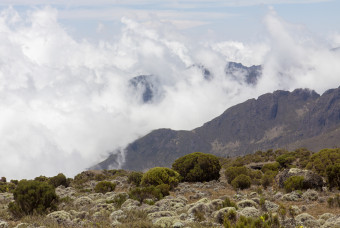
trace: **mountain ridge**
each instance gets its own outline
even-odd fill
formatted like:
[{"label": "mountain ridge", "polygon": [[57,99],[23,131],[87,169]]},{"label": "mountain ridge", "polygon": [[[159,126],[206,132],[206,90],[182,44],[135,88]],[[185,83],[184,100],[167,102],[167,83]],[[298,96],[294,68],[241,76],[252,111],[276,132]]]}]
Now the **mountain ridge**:
[{"label": "mountain ridge", "polygon": [[[244,155],[261,150],[284,148],[289,149],[295,149],[299,147],[304,147],[316,151],[322,148],[337,146],[337,142],[340,137],[340,88],[328,90],[321,95],[312,90],[306,89],[297,89],[291,92],[280,90],[270,93],[263,94],[256,99],[251,99],[229,108],[219,116],[197,128],[190,131],[176,131],[169,129],[161,129],[155,130],[129,144],[125,149],[125,162],[121,168],[133,170],[144,170],[156,166],[169,166],[177,158],[186,154],[197,151],[209,153],[224,157]],[[100,163],[95,168],[105,169],[114,162],[112,158]]]}]

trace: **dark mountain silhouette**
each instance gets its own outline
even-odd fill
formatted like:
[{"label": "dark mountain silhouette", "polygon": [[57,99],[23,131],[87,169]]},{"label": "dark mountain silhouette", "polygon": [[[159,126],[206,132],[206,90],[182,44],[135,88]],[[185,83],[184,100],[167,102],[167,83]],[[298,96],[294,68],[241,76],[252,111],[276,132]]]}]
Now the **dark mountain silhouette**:
[{"label": "dark mountain silhouette", "polygon": [[[317,151],[322,148],[340,146],[340,87],[326,91],[322,96],[308,89],[298,89],[291,92],[281,91],[265,94],[256,99],[251,99],[227,109],[223,114],[200,127],[190,131],[176,131],[169,129],[158,129],[135,141],[125,148],[125,158],[124,169],[141,170],[156,166],[170,166],[176,158],[192,152],[206,152],[225,157],[243,155],[262,150],[282,148],[291,150],[301,147],[305,147],[313,151]],[[95,167],[105,169],[115,162],[115,156],[111,156],[106,160]]]},{"label": "dark mountain silhouette", "polygon": [[250,67],[245,66],[240,63],[233,62],[229,62],[226,66],[225,68],[225,72],[227,76],[230,76],[234,79],[238,81],[246,82],[248,84],[256,84],[258,79],[262,74],[262,66],[260,65],[254,65]]}]

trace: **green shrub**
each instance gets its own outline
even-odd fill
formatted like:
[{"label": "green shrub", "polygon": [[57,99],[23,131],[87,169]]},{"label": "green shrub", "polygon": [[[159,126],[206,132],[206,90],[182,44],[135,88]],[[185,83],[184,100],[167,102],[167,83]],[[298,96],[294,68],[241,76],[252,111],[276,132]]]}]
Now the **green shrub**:
[{"label": "green shrub", "polygon": [[45,176],[42,176],[42,175],[38,177],[35,177],[34,181],[35,179],[35,181],[44,182],[48,182],[49,180],[49,178]]},{"label": "green shrub", "polygon": [[49,178],[49,183],[55,187],[55,188],[61,185],[65,187],[68,187],[69,186],[69,182],[64,174],[60,173],[59,174],[53,177]]},{"label": "green shrub", "polygon": [[290,176],[284,183],[284,188],[287,192],[291,192],[295,190],[300,190],[304,189],[304,184],[303,186],[304,178],[305,177],[299,176]]},{"label": "green shrub", "polygon": [[30,215],[34,213],[40,214],[44,214],[50,211],[56,209],[56,205],[58,198],[55,192],[55,188],[51,185],[45,182],[41,182],[33,180],[21,180],[18,184],[16,188],[13,193],[15,201],[10,203],[8,207],[10,211],[15,216]]},{"label": "green shrub", "polygon": [[306,167],[306,168],[314,171],[320,175],[327,177],[327,172],[326,170],[328,166],[332,166],[338,164],[340,164],[340,148],[336,148],[338,149],[324,149],[312,155]]},{"label": "green shrub", "polygon": [[328,165],[328,167],[326,169],[327,181],[330,188],[331,190],[334,186],[335,187],[339,190],[340,190],[340,163],[338,164],[332,165]]},{"label": "green shrub", "polygon": [[157,186],[163,184],[167,184],[172,188],[178,185],[178,184],[180,180],[180,174],[175,171],[171,169],[163,167],[156,167],[149,170],[145,173],[144,174],[141,181],[141,185],[145,186],[150,185]]},{"label": "green shrub", "polygon": [[250,177],[243,174],[239,175],[231,182],[231,184],[235,189],[245,189],[250,187],[251,185],[251,179]]},{"label": "green shrub", "polygon": [[227,178],[228,183],[231,184],[231,183],[237,176],[242,174],[247,175],[249,174],[249,170],[245,166],[241,166],[239,167],[230,167],[226,169],[225,174],[225,175]]},{"label": "green shrub", "polygon": [[272,184],[277,173],[274,171],[268,171],[262,176],[261,180],[261,184],[265,189]]},{"label": "green shrub", "polygon": [[98,183],[97,184],[94,189],[94,191],[98,193],[102,193],[105,194],[107,192],[111,192],[115,190],[116,186],[116,184],[108,181],[102,181]]},{"label": "green shrub", "polygon": [[143,173],[141,172],[136,172],[135,171],[131,172],[128,176],[128,183],[132,183],[138,187],[140,185],[143,175]]},{"label": "green shrub", "polygon": [[172,164],[172,168],[176,171],[183,177],[183,181],[192,182],[201,182],[205,181],[218,180],[220,176],[219,171],[220,173],[221,166],[217,157],[213,155],[209,154],[205,154],[200,152],[196,152],[184,156],[179,158]]},{"label": "green shrub", "polygon": [[230,200],[227,196],[223,202],[223,207],[233,207],[237,209],[238,209],[235,202]]},{"label": "green shrub", "polygon": [[278,157],[277,156],[276,162],[278,162],[281,167],[286,168],[290,165],[292,164],[292,162],[296,160],[295,156],[291,155],[293,154],[287,153],[289,154],[284,154]]},{"label": "green shrub", "polygon": [[273,162],[275,163],[271,163],[263,165],[262,169],[260,170],[264,173],[268,172],[269,171],[273,171],[278,172],[280,165],[278,162]]},{"label": "green shrub", "polygon": [[121,205],[127,200],[128,196],[125,194],[120,194],[122,193],[115,195],[115,198],[114,196],[113,200],[108,201],[105,203],[113,203],[116,208],[121,208]]},{"label": "green shrub", "polygon": [[[128,194],[131,199],[134,199],[140,202],[141,203],[143,203],[145,199],[153,199],[158,200],[162,199],[166,195],[162,195],[165,193],[166,194],[166,192],[164,192],[162,194],[162,190],[164,191],[163,187],[161,187],[150,185],[151,186],[141,187],[137,187],[130,190]],[[167,193],[168,195],[168,192]]]}]

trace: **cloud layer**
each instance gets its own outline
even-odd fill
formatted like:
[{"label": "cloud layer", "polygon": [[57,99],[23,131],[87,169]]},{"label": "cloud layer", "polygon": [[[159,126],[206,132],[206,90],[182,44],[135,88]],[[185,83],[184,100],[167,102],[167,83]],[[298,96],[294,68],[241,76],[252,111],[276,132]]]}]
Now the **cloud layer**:
[{"label": "cloud layer", "polygon": [[[310,88],[320,92],[340,85],[340,52],[330,50],[331,44],[316,41],[311,34],[300,26],[287,24],[272,9],[263,20],[268,32],[266,39],[260,43],[247,44],[235,41],[196,43],[183,35],[171,25],[161,22],[139,23],[126,17],[120,19],[123,26],[115,41],[101,41],[97,43],[74,39],[58,21],[58,10],[51,8],[37,9],[23,15],[11,8],[1,12],[0,21],[0,174],[9,178],[32,178],[39,175],[51,176],[61,172],[71,176],[104,159],[107,154],[156,128],[191,129],[197,127],[223,112],[226,108],[250,98],[279,89]],[[246,65],[263,64],[265,73],[255,86],[225,75],[224,69],[228,61],[241,62]],[[161,87],[162,95],[155,98],[153,102],[145,104],[139,99],[143,91],[130,89],[129,80],[138,75],[153,75],[157,77],[157,85]],[[210,81],[203,78],[201,69],[192,65],[202,65],[208,69],[214,77]],[[332,37],[339,37],[336,33]]]}]

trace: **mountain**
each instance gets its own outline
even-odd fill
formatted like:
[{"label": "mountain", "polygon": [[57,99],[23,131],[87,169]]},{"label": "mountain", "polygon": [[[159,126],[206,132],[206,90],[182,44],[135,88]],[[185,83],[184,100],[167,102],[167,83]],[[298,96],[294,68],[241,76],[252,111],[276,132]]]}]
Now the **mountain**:
[{"label": "mountain", "polygon": [[[227,109],[223,114],[195,129],[190,131],[176,131],[169,129],[158,129],[131,143],[125,149],[125,162],[122,168],[133,170],[144,170],[156,166],[170,166],[176,158],[195,151],[206,152],[225,157],[243,155],[262,150],[284,148],[289,150],[304,147],[313,151],[317,151],[322,148],[340,146],[340,88],[325,91],[321,96],[315,92],[307,89],[297,89],[291,92],[281,90],[265,94],[256,99],[251,99]],[[95,167],[105,169],[115,162],[115,156],[111,156]]]},{"label": "mountain", "polygon": [[[128,85],[131,90],[131,92],[135,94],[137,100],[144,104],[152,103],[156,101],[161,99],[164,94],[164,90],[161,84],[158,76],[150,74],[152,75],[139,75],[132,78],[128,81]],[[253,84],[254,86],[257,82],[257,80],[262,74],[262,66],[260,65],[247,67],[239,63],[233,62],[229,62],[226,64],[225,71],[226,77],[230,77],[234,80],[236,80],[242,83]],[[215,76],[205,66],[198,64],[193,65],[188,68],[196,68],[200,70],[204,79],[208,82],[212,80]]]}]

